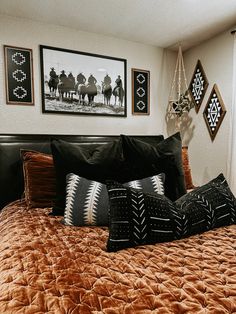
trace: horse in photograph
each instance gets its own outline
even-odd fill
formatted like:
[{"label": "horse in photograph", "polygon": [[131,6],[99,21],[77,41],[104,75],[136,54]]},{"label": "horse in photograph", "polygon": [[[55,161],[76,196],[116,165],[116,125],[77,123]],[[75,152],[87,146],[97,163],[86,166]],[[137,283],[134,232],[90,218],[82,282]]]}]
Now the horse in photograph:
[{"label": "horse in photograph", "polygon": [[110,102],[112,94],[112,89],[111,84],[107,84],[104,82],[102,82],[102,93],[104,96],[104,104],[106,105],[110,105]]},{"label": "horse in photograph", "polygon": [[97,94],[97,88],[95,84],[96,83],[88,83],[86,88],[88,99],[88,104],[90,105],[94,102],[94,98]]},{"label": "horse in photograph", "polygon": [[80,104],[84,105],[85,103],[85,97],[87,93],[87,88],[86,84],[81,84],[77,83],[75,86],[75,91],[79,98],[79,104]]},{"label": "horse in photograph", "polygon": [[48,86],[50,91],[50,95],[53,96],[53,95],[56,96],[56,91],[58,86],[59,80],[58,76],[54,76],[56,77],[50,77],[49,81],[48,82]]},{"label": "horse in photograph", "polygon": [[75,84],[74,80],[69,77],[65,77],[59,81],[58,86],[59,95],[61,100],[65,98],[73,99],[73,94],[75,94],[76,93],[75,88]]},{"label": "horse in photograph", "polygon": [[123,88],[122,86],[118,86],[120,87],[116,87],[113,91],[113,95],[115,96],[115,106],[118,98],[118,105],[121,106],[123,105],[123,101],[125,93]]}]

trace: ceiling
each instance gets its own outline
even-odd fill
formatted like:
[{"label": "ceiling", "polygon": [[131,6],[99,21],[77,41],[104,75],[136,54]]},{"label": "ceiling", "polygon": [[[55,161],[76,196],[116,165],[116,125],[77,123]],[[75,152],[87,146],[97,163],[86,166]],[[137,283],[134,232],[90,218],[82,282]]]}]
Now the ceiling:
[{"label": "ceiling", "polygon": [[92,32],[152,45],[165,48],[175,48],[180,42],[184,50],[196,45],[225,30],[232,28],[236,25],[236,0],[0,0],[0,14],[13,16],[69,27],[83,31]]}]

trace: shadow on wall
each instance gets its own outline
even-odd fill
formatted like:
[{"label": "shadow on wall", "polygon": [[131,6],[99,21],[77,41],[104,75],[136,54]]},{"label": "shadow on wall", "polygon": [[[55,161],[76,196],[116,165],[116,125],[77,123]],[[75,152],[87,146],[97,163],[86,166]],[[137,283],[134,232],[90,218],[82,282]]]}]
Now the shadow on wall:
[{"label": "shadow on wall", "polygon": [[166,120],[166,124],[167,134],[170,135],[180,131],[181,136],[182,140],[183,146],[189,146],[189,144],[193,137],[194,133],[195,125],[193,125],[193,118],[186,112],[187,113],[183,113],[181,117],[177,117],[177,115],[175,119],[170,119],[168,113],[166,113],[165,120]]},{"label": "shadow on wall", "polygon": [[209,173],[208,168],[209,167],[205,167],[203,174],[203,182],[209,182],[212,178]]}]

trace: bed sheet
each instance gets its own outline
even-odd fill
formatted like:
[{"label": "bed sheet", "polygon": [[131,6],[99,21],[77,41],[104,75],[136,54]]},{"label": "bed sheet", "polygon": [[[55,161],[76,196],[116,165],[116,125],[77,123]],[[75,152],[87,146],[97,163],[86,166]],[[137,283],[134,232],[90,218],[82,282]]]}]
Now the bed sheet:
[{"label": "bed sheet", "polygon": [[236,313],[236,225],[217,229],[192,237],[171,242],[126,249],[115,253],[106,253],[106,243],[108,236],[108,229],[104,227],[76,227],[66,226],[61,223],[61,217],[48,216],[50,209],[33,209],[27,210],[24,201],[17,201],[4,208],[0,214],[0,313],[48,313],[65,314],[88,313],[127,314],[131,313],[140,314],[152,313],[165,314],[171,313],[182,314],[204,313],[211,314]]}]

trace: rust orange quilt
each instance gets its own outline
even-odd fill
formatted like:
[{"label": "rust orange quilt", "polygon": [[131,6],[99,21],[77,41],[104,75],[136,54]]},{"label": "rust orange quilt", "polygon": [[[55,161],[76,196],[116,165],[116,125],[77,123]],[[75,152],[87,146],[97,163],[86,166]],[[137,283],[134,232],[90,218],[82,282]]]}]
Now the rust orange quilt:
[{"label": "rust orange quilt", "polygon": [[214,230],[185,239],[166,243],[136,247],[113,253],[106,252],[106,243],[108,235],[108,228],[94,227],[72,227],[61,224],[61,217],[53,217],[48,215],[49,209],[26,209],[24,202],[17,201],[6,207],[0,214],[0,313],[23,313],[28,314],[39,313],[74,314],[78,313],[137,314],[161,313],[191,314],[195,313],[210,314],[236,313],[236,229],[235,225]]}]

